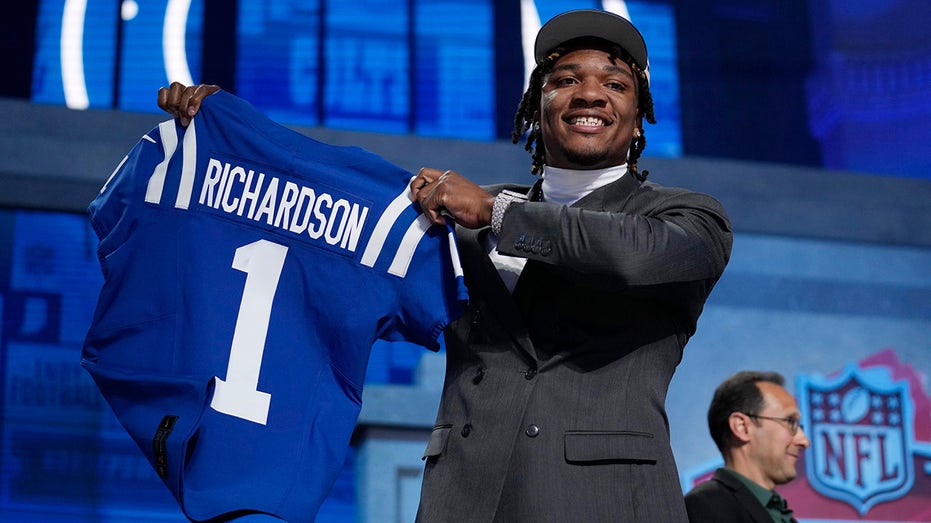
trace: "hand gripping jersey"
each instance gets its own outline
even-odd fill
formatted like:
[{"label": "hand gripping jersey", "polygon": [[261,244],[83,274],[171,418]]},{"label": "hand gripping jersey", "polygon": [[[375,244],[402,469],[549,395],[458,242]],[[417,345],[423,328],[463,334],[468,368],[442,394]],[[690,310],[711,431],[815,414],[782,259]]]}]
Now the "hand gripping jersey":
[{"label": "hand gripping jersey", "polygon": [[435,349],[442,329],[460,314],[466,296],[451,227],[432,227],[408,197],[409,173],[362,149],[325,145],[272,122],[244,101],[222,91],[208,97],[186,131],[168,120],[146,134],[123,160],[87,211],[100,240],[98,252],[105,279],[81,359],[123,426],[141,448],[191,521],[262,512],[293,522],[312,521],[341,469],[360,407],[363,379],[374,340],[406,340]]}]

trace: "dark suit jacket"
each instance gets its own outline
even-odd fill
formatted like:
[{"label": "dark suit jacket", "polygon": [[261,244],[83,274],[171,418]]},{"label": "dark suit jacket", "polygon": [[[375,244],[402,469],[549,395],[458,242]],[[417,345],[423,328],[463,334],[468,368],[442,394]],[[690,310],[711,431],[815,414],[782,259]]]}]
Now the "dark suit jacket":
[{"label": "dark suit jacket", "polygon": [[708,295],[725,268],[732,244],[731,226],[720,204],[709,196],[639,181],[628,174],[569,207],[543,202],[512,204],[506,212],[498,244],[499,253],[528,258],[512,297],[503,284],[482,243],[489,230],[457,230],[457,241],[470,297],[468,312],[446,330],[447,372],[436,424],[425,452],[426,465],[418,522],[686,522],[686,513],[670,443],[664,405],[667,387]]},{"label": "dark suit jacket", "polygon": [[747,487],[739,479],[719,468],[714,474],[713,478],[696,486],[685,496],[685,500],[690,523],[772,523],[773,519],[767,510]]}]

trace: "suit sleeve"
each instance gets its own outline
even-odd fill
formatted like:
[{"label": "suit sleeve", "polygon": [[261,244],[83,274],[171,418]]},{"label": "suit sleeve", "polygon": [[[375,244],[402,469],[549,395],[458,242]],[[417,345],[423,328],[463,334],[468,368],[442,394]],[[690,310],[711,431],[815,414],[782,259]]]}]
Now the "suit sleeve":
[{"label": "suit sleeve", "polygon": [[[520,256],[548,264],[571,279],[584,283],[597,284],[600,288],[618,290],[627,288],[715,280],[722,274],[729,257],[732,243],[731,225],[723,208],[714,198],[698,193],[669,190],[665,193],[641,199],[650,202],[619,212],[595,211],[543,202],[512,204],[505,214],[498,245],[499,253]],[[538,251],[517,248],[529,238],[548,243]]]},{"label": "suit sleeve", "polygon": [[706,495],[702,495],[693,491],[685,496],[685,501],[686,509],[690,523],[720,523],[722,499],[715,501],[712,496]]},{"label": "suit sleeve", "polygon": [[752,492],[737,479],[727,474],[722,473],[719,469],[713,478],[700,484],[691,490],[685,497],[686,508],[690,523],[760,523],[771,522],[772,518],[764,507],[756,498]]}]

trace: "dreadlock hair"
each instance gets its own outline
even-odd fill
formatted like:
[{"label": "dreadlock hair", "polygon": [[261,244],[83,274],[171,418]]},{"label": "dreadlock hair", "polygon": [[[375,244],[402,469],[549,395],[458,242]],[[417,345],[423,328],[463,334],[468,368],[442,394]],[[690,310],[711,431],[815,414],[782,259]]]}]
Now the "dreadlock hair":
[{"label": "dreadlock hair", "polygon": [[[592,37],[572,40],[557,47],[537,63],[530,76],[529,84],[520,101],[514,120],[514,128],[512,132],[512,143],[518,143],[521,137],[529,130],[524,147],[532,155],[531,174],[541,174],[546,160],[545,147],[541,139],[541,132],[538,111],[540,107],[544,80],[558,59],[571,51],[584,48],[591,43]],[[613,59],[622,61],[630,67],[636,79],[638,91],[638,117],[645,118],[648,123],[655,124],[654,108],[646,72],[638,66],[630,54],[618,46],[598,38],[599,48],[604,48]],[[641,173],[638,169],[637,162],[646,146],[645,130],[641,129],[639,136],[631,140],[628,162],[630,171],[643,182],[650,173],[646,170]]]}]

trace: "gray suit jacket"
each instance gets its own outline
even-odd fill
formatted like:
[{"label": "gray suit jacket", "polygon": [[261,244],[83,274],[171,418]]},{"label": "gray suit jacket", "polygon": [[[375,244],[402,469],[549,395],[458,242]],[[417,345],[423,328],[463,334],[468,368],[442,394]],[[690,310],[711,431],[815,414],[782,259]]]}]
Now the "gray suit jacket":
[{"label": "gray suit jacket", "polygon": [[741,481],[722,469],[718,469],[714,474],[713,478],[696,486],[685,496],[685,500],[690,523],[772,523],[773,519],[767,510],[747,487]]},{"label": "gray suit jacket", "polygon": [[470,299],[468,312],[446,330],[447,370],[437,420],[424,456],[426,462],[418,522],[686,522],[686,512],[670,444],[664,403],[667,387],[710,291],[723,271],[730,254],[732,235],[729,220],[719,203],[706,195],[641,182],[628,174],[568,207],[540,201],[511,205],[505,215],[498,246],[500,253],[528,258],[512,297],[501,281],[481,242],[489,229],[456,231]]}]

